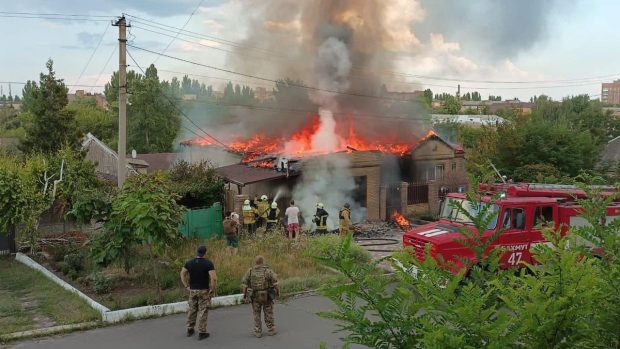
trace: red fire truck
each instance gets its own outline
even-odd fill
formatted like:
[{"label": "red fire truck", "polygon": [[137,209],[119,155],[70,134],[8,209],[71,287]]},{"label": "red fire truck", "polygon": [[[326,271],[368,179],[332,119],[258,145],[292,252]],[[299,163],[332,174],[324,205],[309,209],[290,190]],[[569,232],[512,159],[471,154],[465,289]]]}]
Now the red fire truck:
[{"label": "red fire truck", "polygon": [[[497,246],[504,252],[501,257],[502,268],[518,267],[526,263],[535,263],[529,250],[533,245],[548,243],[540,231],[541,226],[560,228],[564,234],[570,227],[582,226],[588,224],[585,219],[579,216],[581,207],[573,198],[585,198],[585,193],[574,186],[537,184],[502,184],[488,187],[480,187],[489,193],[482,200],[489,203],[494,194],[500,193],[500,198],[494,200],[490,209],[495,213],[495,217],[489,224],[482,238],[487,238],[499,230],[504,229],[486,253]],[[477,208],[461,193],[448,193],[444,199],[438,221],[414,228],[403,235],[403,246],[412,246],[415,257],[419,260],[424,260],[426,244],[430,244],[430,254],[435,259],[439,254],[447,262],[451,271],[456,273],[465,267],[462,259],[469,260],[475,264],[475,257],[472,251],[457,241],[466,238],[457,230],[464,225],[473,231],[475,227],[463,212],[454,207],[453,201],[460,202],[463,209],[475,215]],[[620,218],[620,201],[614,202],[607,209],[607,222]],[[612,195],[613,187],[599,187],[604,195]]]}]

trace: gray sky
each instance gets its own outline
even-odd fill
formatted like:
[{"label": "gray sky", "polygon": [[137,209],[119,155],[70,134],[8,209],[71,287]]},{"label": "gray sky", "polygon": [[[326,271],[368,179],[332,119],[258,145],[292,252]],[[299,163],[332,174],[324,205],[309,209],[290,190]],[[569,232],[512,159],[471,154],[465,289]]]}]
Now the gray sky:
[{"label": "gray sky", "polygon": [[[466,2],[455,0],[393,0],[395,9],[395,35],[404,35],[404,43],[415,42],[415,49],[404,44],[392,53],[397,61],[397,75],[385,74],[391,88],[403,90],[430,88],[435,92],[455,92],[455,86],[460,82],[463,92],[478,90],[485,97],[489,94],[526,100],[533,95],[548,94],[554,98],[585,93],[598,98],[601,80],[620,79],[620,46],[616,43],[620,29],[615,14],[620,13],[620,2],[612,0],[573,0],[563,1],[545,0],[474,0]],[[0,13],[0,26],[5,38],[0,57],[0,81],[16,81],[37,80],[48,57],[54,59],[57,73],[68,84],[104,85],[118,65],[117,41],[118,29],[103,21],[67,21],[2,17]],[[30,0],[12,1],[4,0],[0,11],[15,12],[82,14],[112,18],[125,13],[175,27],[182,27],[200,0],[112,0],[93,2],[70,0]],[[244,7],[239,0],[204,0],[201,7],[192,18],[185,30],[237,42],[246,38]],[[180,36],[186,40],[200,41],[202,46],[177,39],[166,52],[171,55],[226,69],[226,56],[232,47],[204,39]],[[168,79],[174,74],[163,70],[208,76],[213,78],[195,77],[218,88],[226,79],[270,87],[265,83],[175,61],[162,57],[156,63],[162,77]],[[134,22],[129,40],[138,46],[161,52],[172,38],[144,30],[153,28]],[[156,60],[154,55],[133,50],[134,57],[144,67]],[[276,62],[249,54],[247,59],[261,59],[268,65]],[[105,31],[103,38],[90,63],[86,64]],[[12,84],[13,94],[21,90],[22,85]],[[485,81],[516,81],[521,83],[489,83]],[[1,83],[4,93],[8,95],[8,84]],[[92,91],[101,91],[102,87],[93,87]],[[176,34],[166,30],[165,35]]]}]

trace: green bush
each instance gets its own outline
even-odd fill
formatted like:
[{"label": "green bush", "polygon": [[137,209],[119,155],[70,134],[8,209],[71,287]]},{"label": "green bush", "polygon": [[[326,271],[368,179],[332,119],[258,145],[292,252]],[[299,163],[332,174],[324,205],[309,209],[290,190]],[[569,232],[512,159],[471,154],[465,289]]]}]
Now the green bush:
[{"label": "green bush", "polygon": [[108,276],[104,274],[99,272],[92,275],[91,278],[92,284],[94,289],[97,294],[106,294],[110,292],[112,288],[112,281]]},{"label": "green bush", "polygon": [[68,254],[64,257],[64,261],[68,266],[69,268],[77,273],[78,273],[84,270],[85,263],[85,259],[83,254],[76,252],[77,253],[72,253]]},{"label": "green bush", "polygon": [[[341,244],[341,237],[337,235],[325,235],[323,236],[314,237],[309,240],[307,252],[311,257],[334,257],[338,252],[339,247]],[[353,260],[361,264],[368,264],[372,260],[370,253],[362,247],[354,243],[348,252]]]},{"label": "green bush", "polygon": [[66,275],[71,271],[71,267],[67,263],[63,261],[58,263],[58,270],[65,275]]},{"label": "green bush", "polygon": [[71,253],[75,253],[76,247],[73,245],[53,245],[51,246],[47,246],[46,245],[45,250],[50,257],[54,262],[59,262],[63,261],[66,256]]},{"label": "green bush", "polygon": [[78,278],[78,274],[75,270],[71,269],[70,268],[67,274],[66,274],[68,278],[70,278],[72,280],[76,280]]},{"label": "green bush", "polygon": [[161,286],[164,290],[173,288],[179,286],[179,281],[180,279],[178,271],[172,270],[167,270],[162,274],[161,279]]}]

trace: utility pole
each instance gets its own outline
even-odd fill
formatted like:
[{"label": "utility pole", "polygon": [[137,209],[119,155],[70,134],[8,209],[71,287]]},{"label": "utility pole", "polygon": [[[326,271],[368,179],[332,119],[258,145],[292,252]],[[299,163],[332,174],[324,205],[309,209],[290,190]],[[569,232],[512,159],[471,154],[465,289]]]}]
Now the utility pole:
[{"label": "utility pole", "polygon": [[127,102],[126,59],[126,31],[127,25],[124,15],[113,25],[119,27],[119,93],[119,125],[117,173],[118,185],[120,189],[123,185],[127,173],[126,164],[126,106]]}]

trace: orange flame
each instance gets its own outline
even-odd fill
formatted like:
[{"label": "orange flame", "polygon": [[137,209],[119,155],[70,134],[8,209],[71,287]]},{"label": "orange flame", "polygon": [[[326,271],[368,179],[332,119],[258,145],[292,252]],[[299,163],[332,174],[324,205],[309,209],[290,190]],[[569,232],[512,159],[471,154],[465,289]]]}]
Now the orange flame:
[{"label": "orange flame", "polygon": [[411,224],[406,218],[402,216],[399,212],[395,211],[392,217],[394,221],[395,222],[403,229],[408,229],[411,225]]},{"label": "orange flame", "polygon": [[274,167],[274,162],[269,160],[265,160],[263,161],[259,161],[249,164],[249,166],[253,167],[268,168],[273,169]]},{"label": "orange flame", "polygon": [[[259,156],[267,154],[282,154],[289,156],[320,155],[313,152],[313,138],[321,126],[319,115],[314,114],[304,126],[287,137],[279,136],[270,136],[264,133],[258,133],[249,138],[237,138],[227,142],[229,149],[243,155],[242,163],[249,163],[253,161]],[[415,145],[437,134],[431,130],[421,139],[412,135],[410,141],[396,141],[399,137],[395,134],[384,134],[374,139],[369,139],[360,135],[356,130],[355,125],[360,126],[351,119],[346,120],[340,119],[337,125],[337,132],[339,139],[336,151],[378,151],[402,156],[410,152]],[[185,145],[217,145],[208,139],[201,138],[182,142]]]}]

